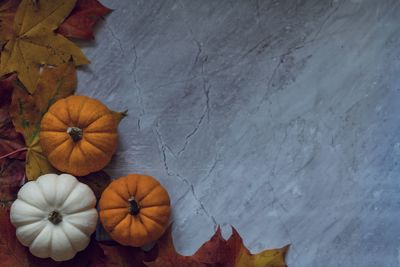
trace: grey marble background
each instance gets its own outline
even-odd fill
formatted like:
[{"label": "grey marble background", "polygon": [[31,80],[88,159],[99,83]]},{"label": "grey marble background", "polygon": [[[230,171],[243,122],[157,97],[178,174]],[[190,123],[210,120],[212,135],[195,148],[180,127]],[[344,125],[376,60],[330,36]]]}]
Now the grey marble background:
[{"label": "grey marble background", "polygon": [[249,248],[255,253],[267,248],[292,244],[288,259],[289,267],[312,266],[318,267],[359,266],[400,266],[400,254],[400,0],[329,1],[313,0],[233,0],[195,1],[102,0],[104,4],[116,10],[98,26],[95,41],[86,45],[85,52],[93,63],[79,72],[79,93],[98,98],[116,110],[129,109],[129,116],[120,125],[121,138],[118,152],[107,170],[114,177],[133,172],[148,173],[158,178],[169,190],[173,205],[174,239],[179,252],[190,255],[214,233],[216,225],[221,224],[225,238],[230,235],[230,224],[237,228]]}]

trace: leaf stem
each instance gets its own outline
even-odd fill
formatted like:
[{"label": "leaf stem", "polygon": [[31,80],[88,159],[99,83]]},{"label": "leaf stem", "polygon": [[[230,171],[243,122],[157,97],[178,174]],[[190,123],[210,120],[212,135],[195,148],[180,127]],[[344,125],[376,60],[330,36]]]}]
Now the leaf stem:
[{"label": "leaf stem", "polygon": [[3,159],[15,154],[21,152],[25,151],[29,148],[26,147],[22,147],[24,148],[20,148],[13,151],[4,155],[0,156],[0,159]]}]

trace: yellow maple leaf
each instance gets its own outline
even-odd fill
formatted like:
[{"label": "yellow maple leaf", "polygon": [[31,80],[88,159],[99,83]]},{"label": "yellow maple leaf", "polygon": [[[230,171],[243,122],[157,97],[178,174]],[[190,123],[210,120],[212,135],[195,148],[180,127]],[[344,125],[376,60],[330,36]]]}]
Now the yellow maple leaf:
[{"label": "yellow maple leaf", "polygon": [[43,174],[56,172],[42,152],[39,139],[40,127],[40,123],[43,115],[53,103],[60,99],[73,94],[77,85],[76,70],[73,62],[67,64],[63,64],[57,67],[45,67],[39,77],[35,93],[31,95],[21,86],[15,86],[13,92],[10,113],[16,131],[20,132],[24,137],[27,148],[26,161],[26,176],[28,180],[33,180]]},{"label": "yellow maple leaf", "polygon": [[56,66],[68,62],[71,56],[76,66],[90,63],[78,47],[73,43],[64,37],[54,32],[75,6],[76,0],[41,0],[39,5],[35,5],[33,0],[23,0],[19,6],[16,13],[13,26],[14,35],[6,44],[1,54],[0,71],[0,76],[12,72],[17,71],[19,79],[31,94],[35,91],[39,74],[39,69],[41,65],[47,64]]}]

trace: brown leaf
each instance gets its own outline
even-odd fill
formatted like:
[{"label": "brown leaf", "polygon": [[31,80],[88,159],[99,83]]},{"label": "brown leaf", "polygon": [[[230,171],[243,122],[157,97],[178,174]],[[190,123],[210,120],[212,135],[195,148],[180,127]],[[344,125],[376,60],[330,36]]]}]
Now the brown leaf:
[{"label": "brown leaf", "polygon": [[0,206],[0,260],[2,266],[28,267],[29,265],[27,259],[26,251],[24,247],[20,244],[16,237],[15,230],[14,226],[11,223],[9,218],[10,214],[9,213],[10,203]]},{"label": "brown leaf", "polygon": [[62,23],[57,32],[65,36],[70,38],[89,39],[94,39],[93,28],[96,23],[101,17],[106,15],[112,11],[107,8],[100,3],[96,0],[78,0],[75,7],[67,19]]},{"label": "brown leaf", "polygon": [[32,180],[43,174],[56,171],[47,160],[47,159],[42,153],[39,137],[40,129],[40,123],[43,116],[51,105],[58,100],[74,93],[77,84],[76,71],[74,64],[70,61],[69,63],[61,65],[57,67],[45,67],[40,75],[35,93],[31,95],[21,86],[15,86],[12,97],[12,101],[10,111],[13,123],[17,131],[21,133],[24,137],[28,150],[26,158],[26,175],[28,180]]},{"label": "brown leaf", "polygon": [[59,99],[64,98],[73,94],[77,86],[77,78],[76,69],[72,61],[69,61],[69,63],[61,65],[57,67],[53,67],[49,66],[43,69],[43,71],[39,78],[35,94],[34,92],[35,104],[39,110],[42,115],[47,112],[48,108],[55,102]]},{"label": "brown leaf", "polygon": [[177,266],[182,267],[266,267],[286,267],[285,258],[289,246],[277,249],[266,250],[258,254],[252,255],[246,247],[245,247],[241,238],[237,231],[233,227],[231,237],[227,240],[223,239],[223,238],[219,227],[211,239],[201,246],[197,252],[191,256],[183,256],[177,253],[174,247],[172,239],[171,228],[168,229],[161,239],[157,243],[159,252],[157,259],[152,262],[146,262],[147,266],[152,267],[173,267]]},{"label": "brown leaf", "polygon": [[40,73],[39,68],[44,64],[56,66],[67,63],[72,56],[74,64],[79,65],[88,64],[89,62],[78,47],[73,43],[61,35],[53,32],[62,22],[68,15],[75,6],[76,0],[40,0],[39,6],[36,6],[32,0],[22,0],[15,15],[13,27],[14,32],[12,37],[6,44],[1,54],[0,71],[0,76],[14,71],[18,73],[18,77],[30,93],[34,93]]},{"label": "brown leaf", "polygon": [[15,13],[20,2],[20,0],[6,0],[0,3],[0,48],[9,40],[12,38],[13,34],[13,23],[15,15]]},{"label": "brown leaf", "polygon": [[0,162],[0,201],[2,203],[15,200],[20,186],[21,186],[24,181],[25,175],[25,164],[23,161],[17,160],[2,159]]},{"label": "brown leaf", "polygon": [[104,243],[100,243],[100,245],[103,250],[106,257],[106,267],[146,267],[146,265],[142,262],[154,260],[156,254],[154,249],[148,252],[146,252],[139,248],[130,247],[126,246],[118,245],[111,245]]},{"label": "brown leaf", "polygon": [[95,194],[96,198],[98,199],[100,198],[102,193],[107,186],[108,186],[112,179],[110,177],[107,173],[101,170],[97,172],[89,174],[85,176],[79,177],[78,178],[79,181],[88,185],[92,190]]},{"label": "brown leaf", "polygon": [[25,146],[23,138],[21,134],[17,133],[12,123],[11,118],[8,111],[11,100],[11,96],[13,88],[13,83],[16,79],[16,75],[12,75],[4,79],[0,80],[0,158],[1,158],[7,155],[8,158],[12,158],[25,159],[25,152],[17,152],[22,151]]}]

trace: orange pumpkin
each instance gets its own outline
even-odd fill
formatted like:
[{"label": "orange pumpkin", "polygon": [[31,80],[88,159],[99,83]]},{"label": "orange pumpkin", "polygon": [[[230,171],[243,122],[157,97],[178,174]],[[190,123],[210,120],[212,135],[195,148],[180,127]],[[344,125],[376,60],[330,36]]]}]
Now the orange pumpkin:
[{"label": "orange pumpkin", "polygon": [[112,239],[124,245],[128,245],[137,247],[142,246],[156,240],[161,237],[168,225],[170,214],[170,199],[168,193],[164,188],[157,180],[150,176],[137,174],[130,174],[114,181],[105,189],[99,201],[100,215],[100,219],[105,229],[109,234]]},{"label": "orange pumpkin", "polygon": [[52,165],[60,171],[69,173],[78,176],[82,176],[99,170],[103,168],[110,162],[111,158],[117,147],[117,123],[110,110],[103,104],[97,100],[84,96],[69,96],[54,103],[43,117],[41,124],[40,143],[44,153]]}]

